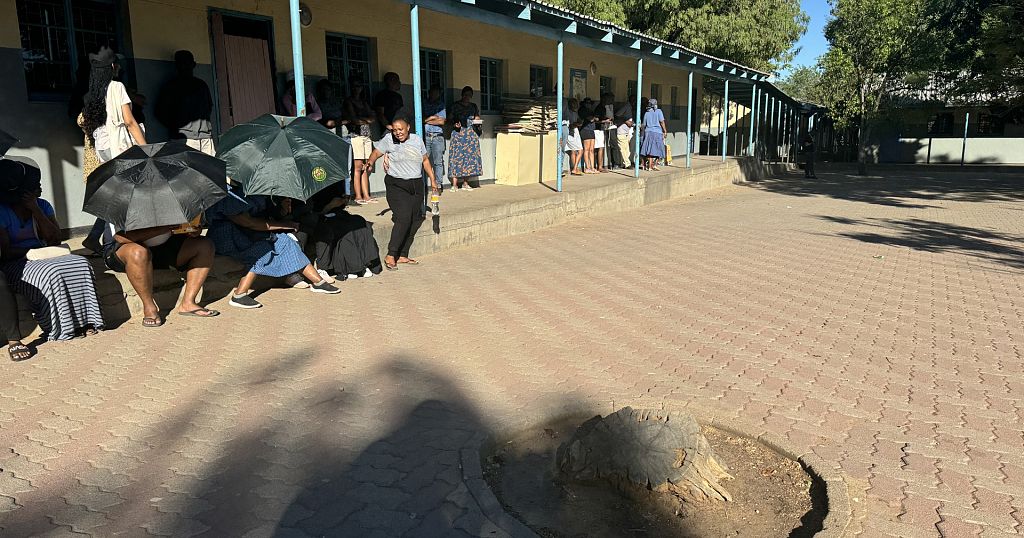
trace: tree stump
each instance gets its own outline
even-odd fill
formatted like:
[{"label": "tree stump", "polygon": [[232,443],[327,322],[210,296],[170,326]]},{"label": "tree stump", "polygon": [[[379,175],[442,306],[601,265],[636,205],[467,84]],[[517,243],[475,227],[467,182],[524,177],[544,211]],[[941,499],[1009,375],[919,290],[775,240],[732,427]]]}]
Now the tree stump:
[{"label": "tree stump", "polygon": [[731,478],[724,465],[718,462],[706,438],[701,434],[699,425],[691,416],[684,414],[668,414],[626,407],[606,417],[597,416],[583,423],[568,441],[558,448],[556,462],[561,473],[570,480],[589,482],[603,480],[618,487],[633,486],[670,494],[681,502],[700,503],[711,501],[731,501],[732,497],[720,482]]}]

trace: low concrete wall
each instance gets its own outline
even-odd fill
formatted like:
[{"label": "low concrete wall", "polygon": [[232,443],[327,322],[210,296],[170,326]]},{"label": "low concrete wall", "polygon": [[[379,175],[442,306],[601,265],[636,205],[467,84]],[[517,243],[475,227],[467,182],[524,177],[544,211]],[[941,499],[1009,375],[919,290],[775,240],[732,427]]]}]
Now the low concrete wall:
[{"label": "low concrete wall", "polygon": [[[531,232],[579,218],[615,213],[743,182],[756,180],[791,169],[794,165],[762,163],[750,158],[742,158],[691,169],[669,167],[656,174],[645,173],[641,178],[624,178],[621,182],[533,198],[461,212],[441,213],[440,234],[433,233],[431,218],[426,220],[417,235],[411,254],[416,257]],[[108,327],[113,327],[142,314],[142,303],[124,274],[106,271],[100,259],[93,259],[97,291]],[[229,258],[219,257],[203,291],[204,302],[226,297],[246,269]],[[154,290],[157,302],[166,311],[176,306],[183,287],[182,274],[169,270],[159,270],[154,273]],[[392,227],[388,219],[374,219],[374,234],[379,246],[386,250]],[[30,331],[35,328],[26,304],[22,304],[22,329]],[[80,244],[80,238],[70,243],[76,249]]]},{"label": "low concrete wall", "polygon": [[[702,192],[732,184],[755,180],[780,172],[793,166],[780,164],[772,165],[760,163],[751,158],[729,159],[721,164],[692,169],[674,168],[665,170],[659,175],[645,175],[636,179],[626,179],[620,183],[578,191],[555,193],[548,197],[527,200],[450,215],[441,214],[440,233],[434,233],[429,218],[417,234],[411,253],[413,257],[481,243],[490,240],[531,232],[577,218],[613,213]],[[381,247],[386,247],[392,227],[390,222],[377,222],[374,227],[375,238]]]},{"label": "low concrete wall", "polygon": [[963,152],[965,164],[1024,164],[1024,138],[967,138],[966,152],[963,151],[963,138],[932,138],[924,137],[922,138],[900,138],[886,144],[880,154],[880,162],[905,163],[959,163]]}]

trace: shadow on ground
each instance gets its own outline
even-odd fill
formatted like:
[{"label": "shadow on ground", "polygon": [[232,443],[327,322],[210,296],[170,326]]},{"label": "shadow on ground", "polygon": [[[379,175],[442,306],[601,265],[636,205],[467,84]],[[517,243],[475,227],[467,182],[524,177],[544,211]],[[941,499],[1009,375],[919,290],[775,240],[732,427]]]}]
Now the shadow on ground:
[{"label": "shadow on ground", "polygon": [[991,263],[1017,269],[1024,269],[1024,250],[1019,246],[1024,244],[1024,237],[984,229],[922,219],[859,219],[831,216],[818,216],[819,219],[837,224],[848,225],[854,228],[835,235],[868,243],[910,248],[916,250],[935,253],[948,252],[966,255]]},{"label": "shadow on ground", "polygon": [[1020,174],[985,170],[952,170],[919,166],[869,168],[869,176],[857,176],[854,168],[838,165],[818,165],[817,179],[805,179],[800,171],[748,183],[754,188],[791,196],[822,196],[857,202],[913,209],[936,208],[939,201],[984,202],[1013,202],[1024,201],[1024,169]]}]

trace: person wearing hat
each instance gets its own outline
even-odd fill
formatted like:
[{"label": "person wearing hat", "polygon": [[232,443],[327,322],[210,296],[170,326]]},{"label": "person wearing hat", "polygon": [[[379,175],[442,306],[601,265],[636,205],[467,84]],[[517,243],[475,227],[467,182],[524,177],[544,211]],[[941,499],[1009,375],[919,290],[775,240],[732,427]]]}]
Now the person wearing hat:
[{"label": "person wearing hat", "polygon": [[62,232],[53,207],[49,202],[41,198],[41,178],[39,168],[17,161],[2,158],[0,162],[0,260],[0,268],[12,290],[28,299],[36,319],[48,340],[64,340],[93,334],[103,329],[104,324],[95,289],[93,269],[86,259],[59,248],[47,249],[61,244]]},{"label": "person wearing hat", "polygon": [[[89,88],[85,96],[80,125],[86,136],[91,142],[99,163],[107,162],[135,144],[147,144],[144,131],[132,112],[132,102],[124,85],[119,81],[115,80],[121,69],[117,61],[123,57],[104,45],[98,52],[89,54],[91,68],[89,82]],[[98,253],[101,249],[100,238],[105,228],[105,223],[98,219],[82,244],[88,249]]]},{"label": "person wearing hat", "polygon": [[213,107],[213,100],[207,83],[193,74],[196,64],[192,51],[179,50],[174,53],[176,76],[162,88],[156,106],[157,119],[168,129],[170,139],[184,140],[187,145],[197,150],[210,155],[216,155],[213,139],[213,128],[211,118]]},{"label": "person wearing hat", "polygon": [[644,169],[658,171],[656,164],[657,160],[665,158],[665,145],[664,136],[666,129],[664,114],[658,107],[657,99],[651,98],[648,102],[646,111],[643,117],[643,139],[640,153],[644,160]]},{"label": "person wearing hat", "polygon": [[[290,116],[297,116],[298,112],[297,109],[295,89],[295,76],[294,71],[289,71],[286,75],[286,87],[282,101],[283,106],[286,114]],[[312,92],[305,88],[306,113],[305,116],[311,120],[318,121],[322,120],[322,112]]]}]

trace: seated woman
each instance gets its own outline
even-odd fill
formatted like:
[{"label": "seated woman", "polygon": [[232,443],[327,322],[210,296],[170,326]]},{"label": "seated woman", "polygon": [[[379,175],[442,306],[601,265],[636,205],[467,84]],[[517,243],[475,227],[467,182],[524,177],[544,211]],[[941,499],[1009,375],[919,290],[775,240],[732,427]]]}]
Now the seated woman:
[{"label": "seated woman", "polygon": [[301,247],[288,233],[298,230],[298,223],[266,219],[269,202],[266,196],[239,196],[234,187],[228,196],[218,202],[205,213],[209,224],[208,237],[214,242],[217,253],[233,258],[250,267],[249,272],[241,278],[229,302],[231,306],[250,309],[263,307],[250,294],[257,275],[284,277],[299,272],[312,283],[309,289],[316,293],[335,294],[341,291],[322,278],[303,253]]},{"label": "seated woman", "polygon": [[26,255],[30,250],[60,244],[62,233],[51,204],[41,198],[40,173],[38,168],[20,162],[0,159],[0,259],[0,269],[5,275],[12,290],[28,298],[36,319],[48,340],[65,340],[80,336],[92,335],[103,328],[104,324],[94,285],[93,269],[85,258],[68,254],[28,262]]},{"label": "seated woman", "polygon": [[12,361],[19,361],[28,359],[34,354],[22,341],[22,337],[18,321],[18,313],[16,299],[13,293],[8,286],[6,279],[0,272],[0,332],[7,343],[9,355]]},{"label": "seated woman", "polygon": [[315,261],[315,265],[322,274],[335,275],[342,280],[359,277],[370,277],[383,271],[378,244],[373,235],[372,226],[362,217],[345,211],[344,183],[336,183],[320,191],[305,204],[297,203],[287,200],[283,203],[287,217],[300,223],[300,231],[297,235],[307,255]]}]

